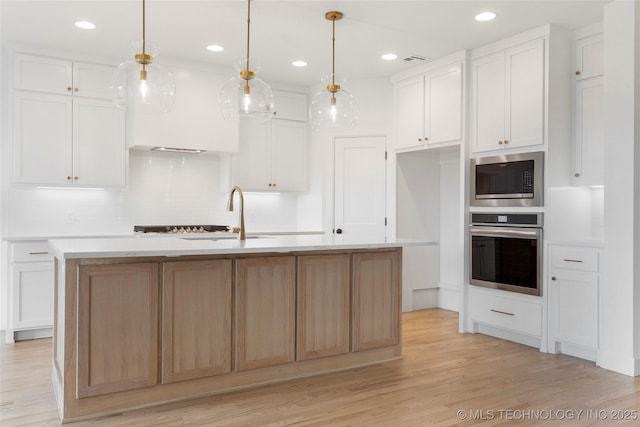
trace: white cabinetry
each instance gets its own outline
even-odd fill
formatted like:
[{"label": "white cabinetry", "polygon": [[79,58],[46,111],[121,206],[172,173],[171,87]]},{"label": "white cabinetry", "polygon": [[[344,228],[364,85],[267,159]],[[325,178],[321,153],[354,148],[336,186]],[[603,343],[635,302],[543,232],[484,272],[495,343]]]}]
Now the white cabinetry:
[{"label": "white cabinetry", "polygon": [[167,67],[172,74],[176,84],[176,94],[174,106],[169,112],[162,114],[149,114],[136,111],[135,106],[128,108],[128,147],[146,149],[157,147],[191,150],[202,150],[208,152],[238,152],[239,119],[223,120],[218,101],[221,89],[228,77],[208,70],[191,67]]},{"label": "white cabinetry", "polygon": [[304,191],[307,187],[307,126],[305,121],[300,121],[295,119],[306,119],[306,95],[290,92],[274,91],[276,104],[275,117],[268,122],[250,121],[240,121],[240,147],[238,155],[234,159],[232,170],[232,185],[240,185],[244,190],[265,191]]},{"label": "white cabinetry", "polygon": [[574,44],[575,75],[573,116],[574,120],[573,129],[573,184],[587,186],[600,185],[604,184],[603,171],[604,144],[603,107],[603,89],[604,83],[602,53],[603,47],[602,32],[585,37],[577,39]]},{"label": "white cabinetry", "polygon": [[75,63],[65,60],[21,54],[14,54],[13,93],[14,182],[64,186],[68,185],[118,187],[126,185],[125,117],[123,112],[117,110],[108,96],[109,80],[113,72],[113,67],[95,64]]},{"label": "white cabinetry", "polygon": [[595,248],[550,245],[550,279],[549,283],[550,295],[549,300],[551,336],[551,351],[564,353],[595,361],[598,347],[598,268],[599,251]]},{"label": "white cabinetry", "polygon": [[[535,302],[524,296],[507,292],[482,289],[471,287],[471,298],[470,311],[471,319],[475,326],[476,330],[531,345],[540,346],[543,328],[543,312],[541,303]],[[489,326],[491,330],[481,330],[483,326]]]},{"label": "white cabinetry", "polygon": [[25,338],[47,337],[52,335],[53,317],[53,256],[49,251],[47,241],[26,241],[10,243],[9,247],[10,257],[10,278],[9,295],[10,315],[8,319],[9,326],[6,337],[8,343],[20,338],[23,333]]},{"label": "white cabinetry", "polygon": [[423,148],[428,145],[448,143],[459,143],[462,139],[462,109],[463,93],[462,64],[460,63],[430,71],[423,75],[398,82],[395,86],[396,144],[396,149],[415,148]]},{"label": "white cabinetry", "polygon": [[545,38],[539,38],[486,55],[474,57],[471,63],[471,142],[473,152],[520,147],[544,144],[545,140],[544,126],[545,110]]}]

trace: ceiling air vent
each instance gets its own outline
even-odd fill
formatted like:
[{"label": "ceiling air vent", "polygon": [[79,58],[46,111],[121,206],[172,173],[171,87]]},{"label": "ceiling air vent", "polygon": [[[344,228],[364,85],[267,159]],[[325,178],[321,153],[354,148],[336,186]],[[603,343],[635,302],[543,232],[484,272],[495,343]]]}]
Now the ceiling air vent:
[{"label": "ceiling air vent", "polygon": [[417,63],[424,62],[429,60],[429,58],[417,55],[410,55],[404,58],[403,57],[403,61],[413,63]]}]

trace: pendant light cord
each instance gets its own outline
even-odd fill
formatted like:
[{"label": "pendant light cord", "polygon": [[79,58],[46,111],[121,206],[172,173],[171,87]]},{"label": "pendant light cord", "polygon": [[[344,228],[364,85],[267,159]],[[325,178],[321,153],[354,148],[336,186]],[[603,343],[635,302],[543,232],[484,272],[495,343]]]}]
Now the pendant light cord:
[{"label": "pendant light cord", "polygon": [[335,86],[335,23],[336,19],[332,19],[332,85]]},{"label": "pendant light cord", "polygon": [[249,78],[250,66],[249,62],[250,58],[250,16],[251,8],[250,6],[251,0],[247,0],[247,44],[246,67],[247,77],[245,80],[245,85],[248,89],[249,85]]}]

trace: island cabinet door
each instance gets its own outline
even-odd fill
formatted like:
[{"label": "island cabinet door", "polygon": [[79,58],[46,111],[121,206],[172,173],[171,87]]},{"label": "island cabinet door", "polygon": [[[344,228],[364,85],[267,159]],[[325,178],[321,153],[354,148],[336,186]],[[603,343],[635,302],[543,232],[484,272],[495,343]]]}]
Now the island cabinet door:
[{"label": "island cabinet door", "polygon": [[158,321],[159,265],[155,263],[124,264],[79,266],[78,298],[77,397],[81,398],[157,385],[158,357]]},{"label": "island cabinet door", "polygon": [[357,351],[396,345],[400,343],[400,308],[401,276],[400,269],[401,253],[399,249],[394,251],[389,251],[353,254],[352,267],[353,282],[352,339],[352,351]]},{"label": "island cabinet door", "polygon": [[232,260],[216,260],[188,261],[167,262],[163,263],[162,296],[162,384],[227,373],[231,372],[231,320],[232,298]]},{"label": "island cabinet door", "polygon": [[340,354],[349,352],[350,326],[350,254],[325,254],[298,256],[297,324],[297,360],[304,360]]},{"label": "island cabinet door", "polygon": [[281,257],[264,257],[240,259],[236,260],[236,301],[235,320],[236,334],[235,369],[238,371],[293,362],[295,358],[295,301],[296,283],[295,256],[283,256]]}]

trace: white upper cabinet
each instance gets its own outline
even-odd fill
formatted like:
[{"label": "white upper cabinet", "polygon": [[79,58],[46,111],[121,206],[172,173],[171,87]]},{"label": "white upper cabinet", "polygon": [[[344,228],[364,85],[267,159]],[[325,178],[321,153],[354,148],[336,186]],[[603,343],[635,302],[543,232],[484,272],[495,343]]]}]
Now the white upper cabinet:
[{"label": "white upper cabinet", "polygon": [[275,109],[273,114],[273,118],[307,122],[308,108],[307,94],[288,91],[272,89],[275,100]]},{"label": "white upper cabinet", "polygon": [[427,72],[423,75],[398,82],[395,86],[396,140],[396,149],[402,149],[412,148],[421,149],[431,145],[449,143],[460,143],[462,139],[462,110],[463,94],[462,63],[452,65]]},{"label": "white upper cabinet", "polygon": [[128,108],[128,144],[130,148],[148,149],[155,147],[195,150],[203,150],[207,152],[238,152],[239,123],[238,119],[223,120],[218,101],[222,87],[230,77],[205,70],[193,68],[164,66],[172,73],[176,86],[175,104],[168,113],[152,114],[136,112],[135,106]]},{"label": "white upper cabinet", "polygon": [[13,118],[12,122],[14,181],[21,183],[64,186],[119,187],[126,185],[125,115],[115,107],[109,97],[109,79],[115,68],[99,64],[77,63],[67,60],[23,54],[14,54]]},{"label": "white upper cabinet", "polygon": [[545,57],[544,53],[545,39],[540,38],[473,59],[471,65],[471,144],[474,152],[529,146],[544,144],[545,90]]},{"label": "white upper cabinet", "polygon": [[604,185],[604,149],[603,94],[604,82],[602,52],[603,48],[602,39],[602,33],[597,33],[575,40],[574,45],[574,56],[575,70],[573,116],[573,136],[572,153],[573,167],[572,176],[574,185],[585,186]]},{"label": "white upper cabinet", "polygon": [[575,45],[575,71],[576,79],[580,80],[603,75],[604,71],[603,52],[603,33],[599,33],[576,40]]}]

